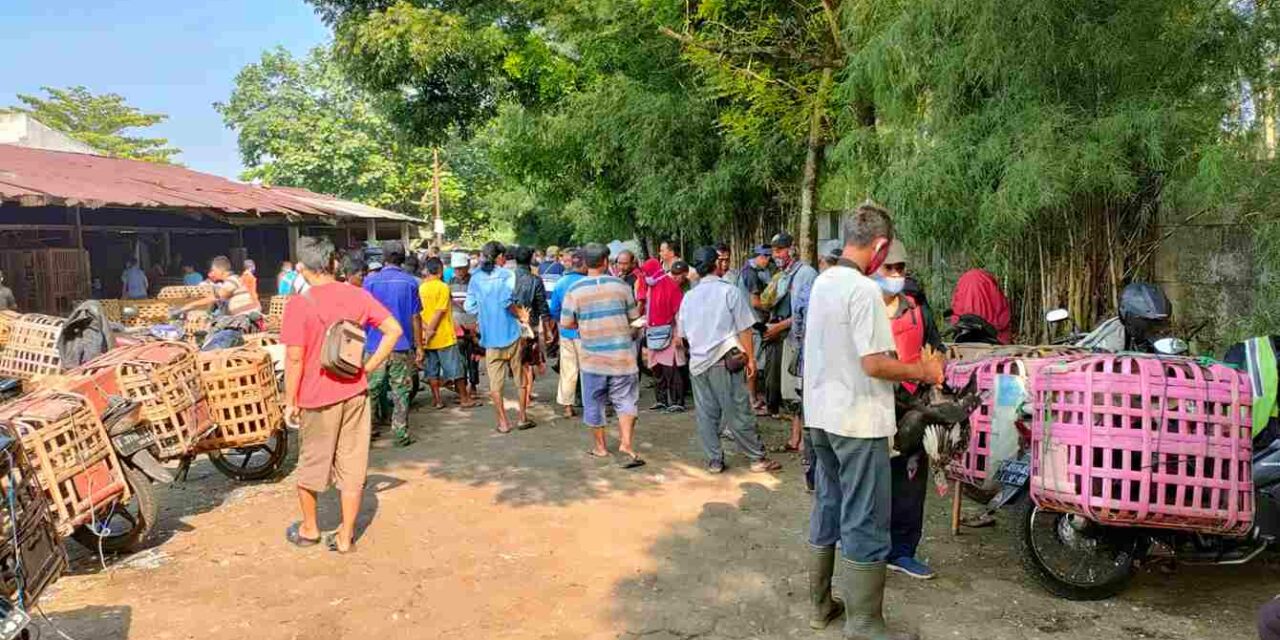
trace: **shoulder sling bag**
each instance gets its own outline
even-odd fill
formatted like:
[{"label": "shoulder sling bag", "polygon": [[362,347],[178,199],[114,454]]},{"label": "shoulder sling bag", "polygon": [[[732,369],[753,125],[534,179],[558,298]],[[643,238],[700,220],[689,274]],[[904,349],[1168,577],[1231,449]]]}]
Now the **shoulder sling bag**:
[{"label": "shoulder sling bag", "polygon": [[[366,335],[363,327],[353,321],[345,319],[330,321],[322,316],[321,320],[325,327],[321,345],[320,362],[322,368],[337,378],[348,380],[358,378],[363,368],[363,359],[366,341]],[[309,288],[301,294],[316,310],[320,308],[311,296],[311,289]]]}]

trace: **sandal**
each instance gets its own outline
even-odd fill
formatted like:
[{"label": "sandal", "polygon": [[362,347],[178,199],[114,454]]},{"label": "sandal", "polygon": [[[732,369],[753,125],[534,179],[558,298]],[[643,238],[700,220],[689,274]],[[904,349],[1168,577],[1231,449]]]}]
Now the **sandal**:
[{"label": "sandal", "polygon": [[528,430],[536,427],[537,423],[532,420],[525,420],[516,425],[516,430]]},{"label": "sandal", "polygon": [[304,548],[314,546],[321,542],[321,538],[309,538],[303,537],[300,533],[300,529],[302,525],[301,521],[296,521],[289,526],[286,530],[286,540],[291,544],[300,548]]},{"label": "sandal", "polygon": [[338,546],[336,538],[336,532],[328,534],[325,541],[329,550],[343,555],[353,553],[356,546],[354,540],[350,542],[350,543],[345,551]]},{"label": "sandal", "polygon": [[752,463],[750,467],[752,472],[761,473],[773,473],[781,470],[782,466],[779,462],[766,458],[761,459]]},{"label": "sandal", "polygon": [[589,449],[586,452],[589,456],[597,459],[610,458],[611,454],[606,451],[605,453],[601,454]]},{"label": "sandal", "polygon": [[620,468],[625,469],[631,469],[640,467],[645,465],[647,463],[637,455],[633,453],[620,452],[619,456],[620,458],[617,463]]}]

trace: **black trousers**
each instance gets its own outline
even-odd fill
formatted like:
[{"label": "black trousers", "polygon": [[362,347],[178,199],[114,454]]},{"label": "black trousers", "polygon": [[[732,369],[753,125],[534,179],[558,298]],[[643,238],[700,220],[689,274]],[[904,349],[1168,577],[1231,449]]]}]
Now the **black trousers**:
[{"label": "black trousers", "polygon": [[688,388],[685,376],[682,372],[682,367],[663,365],[654,365],[653,370],[656,381],[655,395],[657,402],[667,406],[676,405],[684,406]]},{"label": "black trousers", "polygon": [[902,557],[914,557],[921,539],[924,520],[924,510],[927,492],[928,460],[921,450],[909,456],[898,455],[890,460],[892,491],[892,502],[890,532],[891,540],[890,560]]},{"label": "black trousers", "polygon": [[768,410],[771,415],[778,415],[782,405],[782,362],[783,345],[781,339],[765,343],[762,350],[765,361],[764,379],[765,383],[765,397]]}]

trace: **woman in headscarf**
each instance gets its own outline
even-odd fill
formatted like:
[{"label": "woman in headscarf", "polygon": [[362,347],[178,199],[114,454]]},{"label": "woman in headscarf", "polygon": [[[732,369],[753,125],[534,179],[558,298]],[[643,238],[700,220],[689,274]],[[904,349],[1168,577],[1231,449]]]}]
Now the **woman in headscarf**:
[{"label": "woman in headscarf", "polygon": [[680,368],[686,364],[687,358],[681,343],[676,337],[675,320],[684,295],[677,282],[667,273],[663,271],[661,263],[656,259],[650,258],[641,267],[646,287],[646,336],[645,343],[648,367],[652,370],[656,379],[656,402],[650,409],[656,411],[683,412],[687,389]]},{"label": "woman in headscarf", "polygon": [[951,306],[953,315],[948,319],[953,326],[963,315],[975,315],[986,321],[994,329],[1001,344],[1010,344],[1012,337],[1010,305],[993,274],[981,269],[971,269],[963,274],[958,281],[954,291]]}]

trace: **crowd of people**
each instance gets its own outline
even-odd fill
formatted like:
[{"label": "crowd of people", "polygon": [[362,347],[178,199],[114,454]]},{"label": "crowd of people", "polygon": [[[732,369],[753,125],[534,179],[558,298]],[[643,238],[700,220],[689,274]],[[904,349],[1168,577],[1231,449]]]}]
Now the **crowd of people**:
[{"label": "crowd of people", "polygon": [[[574,248],[534,248],[488,242],[477,252],[409,252],[400,242],[385,242],[375,260],[337,258],[328,239],[300,238],[296,265],[281,274],[278,290],[295,293],[285,308],[280,339],[286,346],[286,416],[302,425],[298,485],[302,519],[287,530],[288,541],[300,546],[319,544],[323,537],[316,522],[316,495],[333,483],[341,494],[343,525],[326,540],[332,550],[350,552],[371,440],[387,425],[398,447],[414,443],[406,417],[417,377],[425,378],[434,408],[445,408],[449,389],[463,408],[476,407],[481,364],[498,433],[532,430],[533,381],[554,361],[560,415],[580,418],[590,435],[590,454],[631,470],[645,465],[635,443],[643,370],[654,378],[655,400],[649,411],[684,412],[692,396],[698,441],[708,473],[725,471],[724,438],[739,447],[753,472],[777,473],[783,466],[770,457],[756,424],[760,417],[794,415],[785,449],[803,452],[805,479],[814,496],[808,539],[812,627],[823,628],[843,614],[848,637],[891,639],[881,614],[886,570],[929,579],[934,572],[915,558],[922,527],[927,465],[920,455],[894,456],[889,442],[896,429],[894,386],[941,383],[944,362],[929,346],[940,343],[922,292],[906,276],[907,254],[883,208],[864,204],[845,227],[843,245],[811,265],[800,259],[792,236],[780,232],[736,267],[727,244],[697,247],[686,262],[673,242],[660,242],[657,256],[641,262],[635,250],[590,243]],[[355,324],[367,330],[363,370],[346,376],[330,365],[337,326]],[[832,597],[837,554],[843,564],[841,599]],[[516,391],[514,420],[503,402],[508,379]],[[615,415],[620,434],[612,452],[605,428]]]}]

